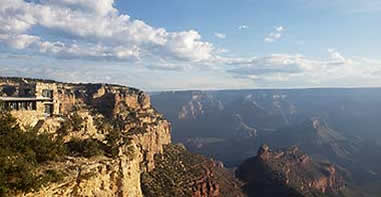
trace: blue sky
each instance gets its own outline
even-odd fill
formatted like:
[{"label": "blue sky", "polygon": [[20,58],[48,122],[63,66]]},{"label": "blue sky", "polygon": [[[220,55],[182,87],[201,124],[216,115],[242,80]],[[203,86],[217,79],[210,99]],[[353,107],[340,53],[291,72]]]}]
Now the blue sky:
[{"label": "blue sky", "polygon": [[[376,58],[379,53],[375,50],[369,54],[368,49],[381,44],[379,37],[381,27],[377,24],[381,19],[381,10],[370,9],[359,0],[350,0],[334,3],[323,0],[318,3],[308,3],[312,1],[294,0],[284,0],[278,1],[270,0],[240,0],[236,1],[226,0],[211,0],[205,1],[201,0],[189,1],[170,0],[165,2],[157,1],[141,0],[139,1],[117,1],[117,5],[136,19],[140,19],[156,27],[164,27],[170,31],[180,31],[186,29],[195,29],[200,32],[204,39],[212,42],[218,46],[228,48],[240,55],[250,56],[254,55],[266,55],[270,53],[299,52],[309,53],[306,55],[314,55],[325,56],[327,47],[336,47],[352,55],[368,55]],[[263,37],[271,31],[275,25],[287,27],[288,34],[284,35],[285,39],[280,40],[276,45],[266,45],[263,41]],[[220,40],[214,36],[214,32],[221,32],[227,35],[229,39]],[[251,27],[245,31],[240,31],[236,28],[241,24]],[[355,12],[361,4],[366,10]],[[308,45],[303,47],[299,46],[301,42]],[[377,5],[381,7],[381,3],[373,3]]]},{"label": "blue sky", "polygon": [[162,1],[140,0],[3,0],[0,3],[0,75],[45,78],[63,81],[116,83],[148,90],[268,88],[344,87],[373,86],[381,86],[381,40],[379,36],[381,32],[381,3],[377,0],[239,0],[196,0],[190,1],[170,0]]}]

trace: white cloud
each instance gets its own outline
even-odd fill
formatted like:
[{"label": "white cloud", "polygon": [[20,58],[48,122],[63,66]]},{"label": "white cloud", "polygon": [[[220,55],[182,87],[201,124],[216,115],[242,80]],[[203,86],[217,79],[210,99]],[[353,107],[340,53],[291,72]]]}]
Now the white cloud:
[{"label": "white cloud", "polygon": [[277,54],[265,57],[236,61],[237,62],[232,61],[233,68],[228,71],[238,78],[249,79],[273,85],[279,83],[278,87],[283,87],[284,85],[295,84],[305,87],[310,87],[316,85],[328,84],[330,86],[337,84],[340,86],[355,86],[361,84],[368,83],[364,80],[371,79],[376,79],[379,83],[381,79],[380,75],[381,71],[381,60],[373,60],[357,57],[347,58],[340,54],[337,50],[329,49],[329,57],[323,59],[307,57],[300,55]]},{"label": "white cloud", "polygon": [[147,65],[146,67],[152,70],[158,70],[175,71],[183,71],[190,70],[191,66],[189,65],[178,64],[164,63],[154,63],[156,64]]},{"label": "white cloud", "polygon": [[240,30],[248,29],[250,27],[246,25],[241,25],[237,28]]},{"label": "white cloud", "polygon": [[[26,49],[63,58],[76,56],[118,59],[128,60],[129,58],[138,59],[142,56],[150,57],[150,59],[172,59],[178,61],[188,61],[192,62],[207,61],[215,55],[215,49],[212,44],[201,40],[201,35],[196,31],[192,30],[180,32],[169,32],[162,28],[155,28],[139,20],[134,20],[129,16],[124,14],[120,14],[114,6],[114,0],[40,0],[29,3],[22,0],[2,0],[0,3],[0,42],[11,48],[20,49]],[[60,37],[50,38],[55,40],[48,40],[42,35],[36,35],[28,34],[33,28],[38,26],[44,27],[50,33],[60,33]],[[74,36],[78,43],[70,43]]]},{"label": "white cloud", "polygon": [[275,27],[275,29],[277,32],[281,32],[284,31],[284,27],[282,26],[277,26],[279,27]]},{"label": "white cloud", "polygon": [[282,32],[286,29],[282,26],[276,26],[278,27],[274,27],[274,31],[269,33],[267,37],[263,40],[266,42],[267,42],[271,43],[274,42],[278,40],[282,37]]},{"label": "white cloud", "polygon": [[268,37],[265,38],[265,42],[274,42],[279,39],[281,38],[282,34],[280,33],[275,33],[273,32],[269,34]]},{"label": "white cloud", "polygon": [[5,34],[0,34],[0,41],[3,40],[7,46],[9,46],[16,49],[23,49],[28,47],[32,44],[39,41],[39,37],[34,36],[25,34],[18,34],[14,35],[14,34],[9,35]]},{"label": "white cloud", "polygon": [[100,45],[95,45],[81,46],[74,44],[67,45],[61,42],[53,42],[55,43],[44,41],[46,42],[40,42],[36,44],[40,52],[58,56],[58,57],[63,58],[80,58],[97,59],[116,60],[120,61],[124,60],[125,61],[129,60],[132,61],[139,60],[140,52],[139,48],[133,47],[125,48],[121,46],[113,48],[111,47],[107,47]]},{"label": "white cloud", "polygon": [[173,57],[180,60],[184,60],[196,62],[201,61],[207,61],[213,57],[214,47],[211,43],[205,42],[200,41],[201,36],[197,31],[192,30],[187,32],[182,32],[172,33],[168,35],[168,39],[165,45],[161,46],[164,50],[168,52],[169,57]]},{"label": "white cloud", "polygon": [[[20,53],[47,59],[60,58],[57,62],[68,61],[97,60],[89,62],[87,67],[77,72],[75,64],[67,63],[59,70],[51,69],[49,73],[44,71],[49,67],[32,66],[27,69],[23,67],[33,61],[20,58],[14,62],[22,62],[15,71],[6,58],[0,58],[2,73],[15,74],[30,73],[40,77],[44,75],[59,79],[66,79],[72,81],[81,81],[85,71],[91,69],[91,65],[100,62],[114,65],[125,66],[132,65],[121,71],[106,72],[104,65],[98,67],[102,72],[93,70],[85,80],[90,81],[91,76],[104,80],[104,74],[127,84],[147,84],[147,87],[164,87],[175,80],[165,75],[164,71],[177,71],[171,77],[186,81],[181,84],[175,84],[176,87],[208,87],[212,85],[216,87],[247,87],[251,84],[258,84],[266,86],[287,86],[294,84],[309,86],[316,84],[339,84],[346,85],[376,83],[381,84],[381,61],[359,57],[346,57],[335,49],[328,49],[329,56],[325,58],[306,57],[302,55],[276,54],[270,56],[246,58],[242,57],[232,57],[228,50],[217,48],[211,43],[204,41],[199,32],[192,30],[170,32],[163,28],[154,27],[140,20],[136,20],[126,14],[121,13],[114,7],[114,0],[36,0],[29,3],[22,0],[0,0],[0,47],[11,49],[8,53],[19,55]],[[274,42],[281,39],[286,30],[285,26],[277,26],[263,39],[267,42]],[[249,29],[248,25],[240,25],[239,30]],[[216,37],[227,38],[225,34],[215,33]],[[162,78],[160,82],[152,80],[152,76]],[[127,81],[123,79],[125,74],[131,78]],[[209,72],[214,72],[214,78],[210,78]],[[194,78],[201,79],[198,83]],[[117,61],[108,63],[107,60]],[[132,60],[134,64],[127,64]],[[193,78],[186,78],[191,74]],[[224,80],[229,77],[229,81]]]},{"label": "white cloud", "polygon": [[226,34],[220,33],[216,33],[218,32],[214,33],[215,36],[220,39],[225,39],[226,38]]},{"label": "white cloud", "polygon": [[347,64],[351,64],[353,63],[351,59],[348,59],[344,57],[335,49],[328,49],[328,51],[332,59],[336,60],[340,63]]},{"label": "white cloud", "polygon": [[217,55],[218,54],[222,54],[230,52],[230,50],[224,48],[220,48],[216,50]]},{"label": "white cloud", "polygon": [[45,4],[61,6],[66,7],[76,7],[85,11],[89,11],[97,14],[102,16],[110,14],[116,14],[118,10],[113,7],[114,3],[114,0],[104,0],[100,1],[96,0],[41,0],[39,1]]}]

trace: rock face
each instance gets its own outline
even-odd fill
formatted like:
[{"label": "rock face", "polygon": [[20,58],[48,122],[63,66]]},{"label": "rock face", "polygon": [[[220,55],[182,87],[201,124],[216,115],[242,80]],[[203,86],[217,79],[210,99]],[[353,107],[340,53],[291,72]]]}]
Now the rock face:
[{"label": "rock face", "polygon": [[[12,113],[25,128],[29,127],[41,132],[48,132],[60,136],[67,142],[73,139],[95,139],[101,142],[108,143],[108,136],[114,129],[119,132],[117,141],[116,156],[112,157],[106,155],[89,158],[75,157],[67,157],[63,161],[48,163],[41,167],[41,171],[52,169],[62,172],[66,177],[60,182],[47,185],[40,190],[20,195],[21,196],[97,196],[101,197],[108,196],[117,196],[136,197],[143,196],[141,188],[141,173],[152,171],[155,167],[154,155],[163,153],[163,146],[171,143],[170,130],[170,123],[151,106],[150,99],[148,95],[137,89],[114,85],[102,84],[73,84],[29,79],[7,78],[0,80],[0,95],[7,98],[26,99],[18,92],[25,86],[32,87],[31,92],[39,92],[39,88],[33,89],[33,87],[52,87],[52,103],[57,104],[55,113],[47,115],[34,109],[21,108],[13,109]],[[33,99],[39,97],[29,97]]]},{"label": "rock face", "polygon": [[298,147],[294,146],[288,149],[279,151],[272,151],[267,145],[263,145],[259,150],[256,157],[249,159],[242,164],[237,171],[237,176],[239,177],[247,183],[246,188],[249,195],[264,196],[314,196],[323,195],[338,196],[341,190],[345,188],[345,185],[342,177],[338,174],[334,165],[327,163],[319,163],[315,162],[307,155],[300,151]]},{"label": "rock face", "polygon": [[120,155],[117,159],[101,158],[96,158],[91,160],[74,158],[70,159],[63,163],[53,164],[52,169],[64,169],[66,176],[65,180],[59,183],[50,184],[39,191],[23,195],[32,197],[37,196],[99,196],[143,196],[140,187],[140,173],[141,175],[140,165],[143,160],[142,155],[136,146],[132,146],[128,155]]},{"label": "rock face", "polygon": [[[50,182],[38,190],[25,193],[18,193],[17,196],[33,197],[68,196],[83,197],[87,196],[104,197],[119,196],[123,197],[162,196],[190,196],[195,197],[244,196],[241,190],[242,183],[235,178],[231,172],[223,168],[223,164],[189,152],[183,147],[176,145],[171,145],[170,123],[151,106],[150,97],[143,92],[136,89],[116,85],[100,84],[74,84],[30,79],[8,78],[0,78],[0,100],[6,101],[12,115],[16,117],[20,125],[25,129],[31,129],[39,133],[49,133],[69,144],[75,141],[81,141],[92,140],[104,148],[102,154],[87,157],[81,154],[66,156],[60,160],[42,163],[38,168],[36,174],[40,175],[49,171],[59,172],[64,178],[55,183]],[[52,105],[49,111],[44,110],[44,105]]]},{"label": "rock face", "polygon": [[361,141],[350,136],[347,136],[342,133],[331,128],[327,121],[319,117],[312,117],[307,120],[289,127],[282,128],[267,137],[266,143],[268,143],[272,146],[283,147],[291,146],[296,144],[313,158],[321,160],[328,160],[342,166],[349,167],[353,160],[357,160],[353,153],[359,152],[361,145]]},{"label": "rock face", "polygon": [[158,196],[163,197],[181,196],[200,197],[218,197],[222,196],[229,197],[235,197],[246,196],[241,190],[242,183],[234,178],[230,172],[223,168],[223,166],[219,162],[213,161],[202,156],[189,153],[183,146],[177,145],[166,145],[163,154],[160,154],[155,157],[156,166],[155,170],[143,174],[142,182],[143,192],[144,196],[150,197],[154,197]]},{"label": "rock face", "polygon": [[178,119],[181,120],[192,120],[199,119],[203,117],[217,112],[217,113],[223,110],[224,109],[224,105],[218,100],[214,97],[210,95],[205,94],[201,92],[192,92],[192,95],[190,101],[181,107],[181,109],[178,113]]}]

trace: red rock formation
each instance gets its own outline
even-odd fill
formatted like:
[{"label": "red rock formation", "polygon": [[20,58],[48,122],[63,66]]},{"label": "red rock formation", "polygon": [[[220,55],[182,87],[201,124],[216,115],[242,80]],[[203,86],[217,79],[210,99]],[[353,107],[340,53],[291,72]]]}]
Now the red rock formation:
[{"label": "red rock formation", "polygon": [[[345,185],[342,177],[338,175],[335,168],[332,164],[315,162],[306,154],[300,151],[298,147],[294,146],[286,150],[276,151],[272,151],[267,145],[263,145],[259,150],[257,156],[248,160],[242,164],[238,170],[237,175],[244,180],[245,180],[250,187],[258,189],[255,191],[259,195],[273,196],[280,195],[291,195],[287,192],[293,192],[292,195],[301,196],[311,196],[318,193],[325,194],[335,194],[344,188]],[[255,188],[260,185],[261,188]],[[272,190],[279,190],[277,191],[270,191]]]}]

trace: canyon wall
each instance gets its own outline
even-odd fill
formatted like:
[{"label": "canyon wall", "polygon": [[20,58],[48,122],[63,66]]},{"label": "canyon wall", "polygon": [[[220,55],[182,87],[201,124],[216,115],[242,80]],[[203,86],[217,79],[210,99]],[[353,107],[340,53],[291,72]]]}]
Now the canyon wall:
[{"label": "canyon wall", "polygon": [[[119,131],[117,142],[117,154],[113,157],[102,155],[89,158],[79,157],[65,157],[63,161],[47,163],[40,167],[40,171],[55,170],[62,172],[65,176],[59,183],[52,183],[45,186],[40,190],[22,194],[19,196],[97,196],[101,197],[108,196],[116,196],[137,197],[142,196],[141,183],[140,179],[142,173],[152,171],[155,167],[154,156],[163,152],[163,145],[171,143],[170,130],[170,123],[151,106],[150,99],[148,95],[137,89],[114,85],[102,84],[74,84],[26,79],[2,79],[0,85],[0,92],[3,97],[20,97],[19,90],[26,86],[30,87],[36,99],[40,96],[41,89],[48,89],[53,91],[53,101],[55,105],[56,113],[48,116],[36,110],[11,110],[12,114],[24,128],[34,129],[41,133],[47,132],[62,137],[67,143],[75,138],[83,140],[94,139],[107,143],[108,135],[115,130]],[[16,90],[10,92],[6,90]]]}]

